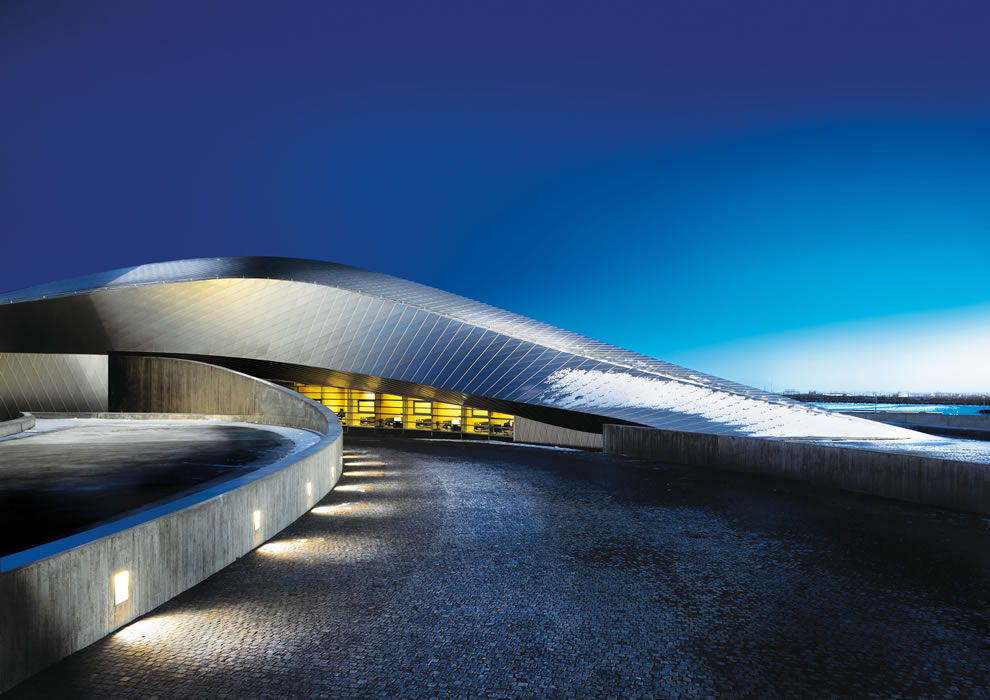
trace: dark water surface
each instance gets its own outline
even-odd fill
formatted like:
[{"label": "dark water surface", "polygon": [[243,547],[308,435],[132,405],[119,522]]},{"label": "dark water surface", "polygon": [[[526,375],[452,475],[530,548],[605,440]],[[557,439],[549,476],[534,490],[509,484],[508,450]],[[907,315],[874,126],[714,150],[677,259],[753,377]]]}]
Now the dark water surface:
[{"label": "dark water surface", "polygon": [[161,500],[178,497],[208,482],[230,478],[289,454],[293,442],[270,431],[216,422],[173,421],[168,424],[134,421],[90,420],[57,420],[66,429],[0,441],[0,557],[28,549],[71,534]]}]

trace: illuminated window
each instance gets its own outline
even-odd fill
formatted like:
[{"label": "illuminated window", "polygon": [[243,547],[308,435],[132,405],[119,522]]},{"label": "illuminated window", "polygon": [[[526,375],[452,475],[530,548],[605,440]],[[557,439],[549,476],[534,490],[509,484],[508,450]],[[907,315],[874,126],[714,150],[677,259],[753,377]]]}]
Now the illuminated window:
[{"label": "illuminated window", "polygon": [[322,387],[318,385],[305,385],[301,384],[297,386],[297,391],[307,397],[319,401],[322,396]]},{"label": "illuminated window", "polygon": [[114,599],[116,606],[128,600],[129,596],[129,571],[125,570],[117,573],[113,577]]},{"label": "illuminated window", "polygon": [[507,437],[513,436],[513,416],[506,414],[491,412],[491,430],[492,434]]},{"label": "illuminated window", "polygon": [[321,402],[335,413],[343,425],[348,426],[463,432],[481,435],[511,437],[513,432],[513,416],[488,410],[386,394],[319,385],[293,384],[298,391]]},{"label": "illuminated window", "polygon": [[378,413],[377,418],[379,418],[381,427],[399,428],[403,427],[402,417],[403,413],[403,399],[401,396],[388,394],[380,394],[377,399],[378,405]]},{"label": "illuminated window", "polygon": [[470,408],[465,408],[465,431],[477,434],[490,434],[491,430],[489,411],[484,409]]},{"label": "illuminated window", "polygon": [[461,432],[461,427],[462,408],[460,405],[434,402],[434,420],[436,425],[436,429],[446,431]]},{"label": "illuminated window", "polygon": [[347,408],[347,389],[332,387],[323,387],[322,396],[322,403],[335,413],[341,419],[346,420]]}]

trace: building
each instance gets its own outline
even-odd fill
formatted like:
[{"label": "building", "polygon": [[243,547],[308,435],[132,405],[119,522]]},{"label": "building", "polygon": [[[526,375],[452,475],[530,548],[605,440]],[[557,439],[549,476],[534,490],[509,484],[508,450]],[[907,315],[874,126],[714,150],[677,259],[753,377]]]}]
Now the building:
[{"label": "building", "polygon": [[831,413],[779,396],[622,349],[456,295],[382,274],[326,262],[281,258],[234,257],[198,259],[143,265],[41,285],[0,296],[0,413],[19,411],[102,411],[121,408],[108,405],[108,385],[113,382],[112,358],[116,354],[146,354],[199,360],[292,386],[329,406],[347,427],[456,433],[482,437],[518,438],[521,425],[586,437],[592,445],[606,423],[629,424],[691,432],[778,438],[856,438],[897,436],[902,429]]}]

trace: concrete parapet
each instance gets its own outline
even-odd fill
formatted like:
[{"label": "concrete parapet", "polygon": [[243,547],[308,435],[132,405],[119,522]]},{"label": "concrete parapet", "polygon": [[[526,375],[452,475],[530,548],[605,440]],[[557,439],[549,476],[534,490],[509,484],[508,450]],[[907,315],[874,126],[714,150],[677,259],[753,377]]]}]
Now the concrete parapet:
[{"label": "concrete parapet", "polygon": [[[254,402],[248,414],[262,422],[272,410],[274,423],[309,429],[320,428],[321,440],[310,448],[226,482],[44,546],[44,554],[26,562],[17,554],[0,559],[0,693],[63,657],[86,646],[153,609],[201,581],[278,533],[319,501],[338,481],[342,467],[342,430],[336,417],[326,408],[285,389],[249,378],[256,385],[254,393],[246,390],[245,375],[213,368],[229,375],[232,387],[220,387],[222,374],[208,372],[216,389],[238,399],[250,395]],[[116,601],[115,575],[127,571],[126,601]],[[158,376],[178,377],[181,368],[162,359],[169,367]],[[204,399],[204,408],[227,408],[240,404],[217,404]],[[142,364],[149,375],[156,373],[154,362]],[[202,366],[189,371],[202,373]],[[195,411],[195,403],[185,407]],[[180,380],[173,387],[185,386]]]},{"label": "concrete parapet", "polygon": [[691,433],[630,426],[605,425],[603,452],[613,454],[807,481],[818,485],[923,504],[990,514],[990,465],[956,461],[890,452],[871,451],[831,445],[811,444],[805,442]]},{"label": "concrete parapet", "polygon": [[602,434],[580,431],[556,426],[517,416],[514,421],[513,434],[513,441],[521,443],[560,446],[594,450],[602,449]]},{"label": "concrete parapet", "polygon": [[190,360],[165,357],[111,354],[109,359],[108,402],[110,412],[133,413],[198,413],[216,415],[250,415],[263,416],[266,423],[307,429],[323,433],[329,428],[323,411],[313,409],[314,404],[301,401],[299,395],[287,389],[226,368]]},{"label": "concrete parapet", "polygon": [[31,429],[35,427],[36,421],[35,417],[30,413],[26,413],[8,420],[0,421],[0,438],[17,434]]}]

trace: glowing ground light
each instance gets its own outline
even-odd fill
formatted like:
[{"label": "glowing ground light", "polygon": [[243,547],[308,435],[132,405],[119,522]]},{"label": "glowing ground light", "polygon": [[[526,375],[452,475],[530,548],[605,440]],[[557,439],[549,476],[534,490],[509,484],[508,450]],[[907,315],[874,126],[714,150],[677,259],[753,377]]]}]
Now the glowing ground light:
[{"label": "glowing ground light", "polygon": [[276,541],[267,543],[258,548],[258,551],[265,554],[286,554],[303,549],[302,545],[304,545],[309,541],[305,537],[300,539]]},{"label": "glowing ground light", "polygon": [[332,506],[320,506],[313,508],[311,512],[321,515],[349,515],[354,511],[351,503],[343,503]]},{"label": "glowing ground light", "polygon": [[129,599],[129,571],[125,570],[117,573],[113,576],[114,599],[115,605],[119,605]]},{"label": "glowing ground light", "polygon": [[388,463],[384,461],[352,461],[345,465],[349,468],[354,467],[358,467],[373,466],[382,467],[387,466]]},{"label": "glowing ground light", "polygon": [[337,486],[335,489],[336,491],[347,492],[355,492],[364,493],[367,491],[367,487],[363,485],[345,485],[341,486]]},{"label": "glowing ground light", "polygon": [[373,470],[371,471],[351,471],[343,472],[342,476],[351,477],[381,477],[386,473],[382,470],[373,471]]},{"label": "glowing ground light", "polygon": [[116,639],[131,643],[140,642],[148,638],[155,638],[160,634],[173,616],[167,615],[161,615],[153,618],[146,618],[135,622],[119,630],[114,636]]},{"label": "glowing ground light", "polygon": [[259,531],[261,527],[261,511],[256,509],[253,513],[253,522],[255,531]]}]

